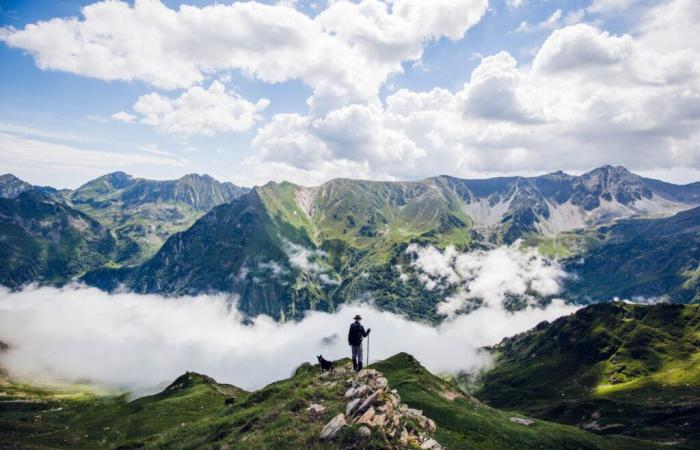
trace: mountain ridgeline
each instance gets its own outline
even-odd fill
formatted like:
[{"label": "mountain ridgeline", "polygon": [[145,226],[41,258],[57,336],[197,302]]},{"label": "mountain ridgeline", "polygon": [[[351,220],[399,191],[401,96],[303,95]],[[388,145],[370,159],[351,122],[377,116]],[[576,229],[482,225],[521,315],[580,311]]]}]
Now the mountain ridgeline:
[{"label": "mountain ridgeline", "polygon": [[[370,296],[380,307],[420,319],[437,320],[436,305],[445,295],[425,289],[411,265],[405,248],[411,243],[438,247],[455,246],[458,250],[487,249],[516,242],[539,248],[543,253],[564,259],[569,270],[580,275],[568,281],[567,289],[573,298],[586,302],[609,300],[614,296],[668,297],[671,301],[690,302],[698,300],[698,229],[693,225],[700,202],[700,183],[676,185],[635,175],[624,168],[607,166],[576,176],[558,172],[536,177],[505,177],[471,181],[443,176],[412,182],[381,182],[337,179],[312,188],[286,182],[269,184],[246,190],[202,176],[187,176],[175,181],[149,181],[115,173],[94,180],[74,191],[41,191],[46,199],[87,214],[109,230],[116,242],[113,256],[73,275],[105,290],[124,286],[135,291],[173,295],[222,292],[237,294],[240,308],[246,313],[298,318],[307,309],[332,310],[342,302]],[[0,184],[0,194],[16,197],[18,191],[34,189],[5,176]],[[645,270],[649,276],[636,278],[628,275]],[[661,229],[666,230],[663,239],[655,239]]]},{"label": "mountain ridgeline", "polygon": [[75,190],[58,190],[48,187],[34,186],[8,174],[0,176],[0,252],[3,256],[3,266],[0,283],[13,288],[32,282],[61,284],[98,267],[117,267],[141,262],[154,254],[168,237],[191,226],[196,220],[216,205],[230,201],[248,190],[229,183],[220,183],[209,176],[189,175],[173,181],[158,181],[135,178],[121,172],[115,172],[93,180]]}]

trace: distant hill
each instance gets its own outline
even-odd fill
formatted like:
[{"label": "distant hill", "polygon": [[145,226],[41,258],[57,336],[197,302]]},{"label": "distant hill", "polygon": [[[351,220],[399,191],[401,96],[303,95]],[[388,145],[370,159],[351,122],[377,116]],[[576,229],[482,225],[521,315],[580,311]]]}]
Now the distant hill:
[{"label": "distant hill", "polygon": [[571,261],[567,267],[575,276],[568,282],[568,291],[571,296],[583,302],[603,301],[618,297],[626,299],[651,300],[665,300],[680,303],[700,303],[700,208],[694,208],[667,218],[654,219],[621,220],[613,225],[597,229],[598,241]]},{"label": "distant hill", "polygon": [[215,206],[231,201],[247,191],[229,182],[221,183],[207,175],[190,174],[176,180],[159,181],[135,178],[122,172],[115,172],[98,178],[89,182],[67,195],[67,201],[74,207],[94,217],[106,226],[113,230],[122,250],[122,257],[118,262],[122,265],[137,263],[154,254],[166,239],[174,233],[188,228],[198,218]]},{"label": "distant hill", "polygon": [[41,193],[29,190],[22,192],[13,198],[0,198],[0,280],[5,286],[16,287],[29,282],[62,283],[87,271],[107,263],[116,256],[116,241],[108,229],[88,215],[55,201]]},{"label": "distant hill", "polygon": [[[116,241],[116,249],[104,257],[91,259],[83,268],[95,268],[108,263],[113,266],[134,264],[144,260],[155,252],[171,234],[188,228],[198,218],[215,206],[229,201],[245,193],[247,189],[238,187],[230,183],[221,183],[206,175],[187,175],[177,180],[159,181],[135,178],[122,172],[116,172],[92,180],[74,191],[35,186],[21,180],[10,174],[0,175],[0,198],[14,199],[25,193],[34,193],[40,195],[44,202],[59,205],[55,211],[79,211],[101,224]],[[25,257],[18,253],[17,247],[4,247],[10,262],[8,270],[15,270],[12,263]],[[27,211],[20,208],[13,212],[14,216],[26,222],[32,220],[33,210],[28,207]],[[0,284],[15,285],[14,281],[0,276]],[[45,277],[29,277],[24,281],[46,281]],[[68,278],[50,278],[59,282],[66,282]],[[70,271],[70,277],[83,273]],[[29,236],[27,245],[35,245]]]}]

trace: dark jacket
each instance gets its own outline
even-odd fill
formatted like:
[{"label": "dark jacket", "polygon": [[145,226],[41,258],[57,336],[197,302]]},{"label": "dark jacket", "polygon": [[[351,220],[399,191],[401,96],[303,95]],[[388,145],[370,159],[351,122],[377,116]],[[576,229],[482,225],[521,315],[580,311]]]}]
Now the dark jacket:
[{"label": "dark jacket", "polygon": [[369,333],[369,331],[365,331],[364,327],[360,323],[356,321],[350,325],[349,333],[348,338],[349,345],[359,345],[362,343],[363,337],[366,337]]}]

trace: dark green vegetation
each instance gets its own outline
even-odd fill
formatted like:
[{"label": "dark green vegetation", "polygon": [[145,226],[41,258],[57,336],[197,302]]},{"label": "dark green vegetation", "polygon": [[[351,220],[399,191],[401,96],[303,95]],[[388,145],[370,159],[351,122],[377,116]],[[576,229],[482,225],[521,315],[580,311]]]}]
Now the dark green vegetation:
[{"label": "dark green vegetation", "polygon": [[140,179],[118,172],[92,181],[74,191],[60,191],[50,188],[33,186],[10,175],[0,175],[0,284],[14,288],[30,282],[61,284],[99,267],[112,267],[141,261],[152,255],[167,237],[190,226],[199,217],[214,206],[231,200],[246,191],[229,183],[220,183],[207,176],[189,175],[175,181],[157,181]]},{"label": "dark green vegetation", "polygon": [[61,203],[55,202],[40,192],[26,191],[13,198],[0,198],[0,279],[4,285],[12,287],[35,281],[51,283],[61,283],[92,268],[105,264],[116,255],[116,241],[108,229],[91,217]]},{"label": "dark green vegetation", "polygon": [[168,237],[174,233],[188,228],[200,217],[216,205],[227,203],[247,191],[230,183],[221,183],[206,175],[187,175],[177,180],[159,181],[135,178],[122,172],[115,172],[93,180],[73,191],[64,195],[70,205],[90,215],[113,231],[120,247],[120,254],[116,262],[121,265],[139,262],[154,254]]},{"label": "dark green vegetation", "polygon": [[76,386],[65,388],[41,388],[5,381],[0,383],[0,433],[3,437],[0,448],[35,449],[63,448],[68,449],[121,448],[140,448],[143,442],[155,440],[170,430],[187,427],[204,418],[219,414],[226,410],[224,400],[230,397],[239,398],[248,394],[232,386],[219,384],[208,377],[194,373],[187,373],[180,377],[161,393],[131,401],[124,394],[115,396],[90,390],[89,386]]},{"label": "dark green vegetation", "polygon": [[614,303],[593,305],[550,323],[542,323],[532,330],[505,340],[494,349],[499,356],[496,367],[486,374],[477,396],[494,407],[521,411],[539,418],[569,423],[604,434],[622,434],[676,445],[670,448],[698,448],[700,441],[700,308],[696,305],[663,305],[647,306]]},{"label": "dark green vegetation", "polygon": [[[276,318],[300,318],[307,309],[333,311],[339,304],[360,298],[372,298],[379,307],[432,323],[440,320],[435,306],[450,293],[425,289],[405,251],[410,242],[442,249],[452,245],[460,251],[491,248],[521,240],[523,246],[536,246],[547,255],[569,258],[568,268],[581,276],[569,283],[567,296],[583,302],[604,301],[617,297],[668,295],[673,302],[698,301],[699,254],[696,223],[699,211],[686,211],[700,204],[700,183],[680,186],[640,177],[620,167],[605,166],[577,177],[558,172],[537,177],[512,177],[470,181],[444,176],[413,182],[379,182],[338,179],[313,188],[286,183],[272,183],[247,191],[205,176],[189,175],[174,181],[143,180],[118,172],[100,177],[71,192],[34,187],[11,176],[0,177],[0,194],[12,198],[23,192],[41,193],[47,201],[86,214],[107,229],[115,242],[115,248],[94,258],[91,253],[76,253],[83,264],[69,270],[38,269],[36,274],[14,264],[24,258],[11,235],[0,235],[0,251],[10,263],[9,271],[27,274],[17,279],[4,276],[0,283],[14,286],[27,281],[62,283],[78,275],[88,283],[108,290],[122,285],[137,292],[173,295],[223,292],[238,294],[241,311],[250,314],[266,313]],[[30,249],[38,245],[32,235],[19,240]],[[31,211],[17,211],[20,220],[32,221]],[[52,243],[61,247],[60,235],[51,234]]]},{"label": "dark green vegetation", "polygon": [[[439,321],[435,306],[446,293],[426,290],[413,269],[405,249],[410,242],[443,248],[451,244],[461,251],[491,247],[523,238],[526,245],[537,245],[546,253],[576,257],[615,241],[595,228],[619,218],[668,214],[700,203],[700,185],[677,186],[638,177],[623,168],[603,167],[578,177],[559,172],[534,178],[517,177],[482,180],[464,180],[443,176],[416,182],[376,182],[339,179],[311,189],[289,183],[272,183],[256,188],[233,202],[216,207],[187,231],[172,236],[154,257],[137,267],[114,270],[107,268],[87,274],[85,281],[108,290],[122,284],[142,293],[188,294],[204,292],[235,292],[241,296],[240,309],[249,314],[267,313],[277,318],[299,318],[307,308],[331,311],[340,303],[370,296],[380,307],[422,320]],[[669,279],[684,283],[688,267],[698,264],[692,249],[680,255],[677,262],[658,271]],[[624,271],[598,295],[593,296],[577,285],[578,296],[607,300],[630,281]],[[647,283],[639,288],[638,294],[658,292],[660,286]],[[598,278],[584,276],[581,282],[603,290]],[[643,251],[654,255],[654,241]]]},{"label": "dark green vegetation", "polygon": [[389,379],[390,385],[398,390],[403,402],[414,408],[420,409],[437,423],[436,439],[447,448],[491,450],[502,449],[631,449],[640,450],[648,448],[658,448],[654,443],[618,436],[602,437],[575,427],[542,420],[534,420],[529,426],[513,422],[511,418],[528,418],[522,414],[505,412],[490,407],[467,395],[460,393],[455,385],[433,375],[422,366],[410,355],[402,353],[383,361],[372,365]]},{"label": "dark green vegetation", "polygon": [[700,303],[700,207],[681,212],[671,217],[653,220],[646,219],[622,220],[609,227],[600,227],[597,232],[599,241],[595,241],[583,255],[583,264],[576,260],[569,264],[568,269],[578,275],[568,285],[570,294],[586,302],[607,300],[617,296],[628,299],[636,297],[658,297],[681,303]]},{"label": "dark green vegetation", "polygon": [[[321,442],[318,437],[325,423],[345,408],[346,375],[322,378],[317,367],[304,363],[290,379],[278,381],[252,393],[242,391],[232,386],[219,384],[205,376],[187,372],[161,393],[131,401],[122,396],[113,397],[87,393],[83,390],[47,390],[6,382],[0,386],[0,431],[3,437],[3,448],[42,449],[140,448],[151,449],[218,449],[227,444],[232,448],[261,449],[339,449],[343,448],[374,449],[386,448],[375,438],[364,440],[358,436],[356,426],[348,427],[331,443]],[[514,423],[510,418],[523,416],[496,410],[458,392],[456,386],[432,375],[408,354],[400,354],[372,366],[384,373],[408,406],[420,409],[437,423],[436,439],[447,448],[474,449],[635,449],[658,448],[646,442],[620,437],[601,437],[572,426],[537,420],[529,425]],[[327,408],[320,418],[312,417],[306,409],[315,402]],[[336,365],[348,364],[348,360],[341,360]]]}]

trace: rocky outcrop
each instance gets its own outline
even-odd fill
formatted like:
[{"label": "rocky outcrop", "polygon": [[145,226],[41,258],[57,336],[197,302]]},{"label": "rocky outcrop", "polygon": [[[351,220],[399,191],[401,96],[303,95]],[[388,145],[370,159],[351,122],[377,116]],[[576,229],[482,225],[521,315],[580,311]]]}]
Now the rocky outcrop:
[{"label": "rocky outcrop", "polygon": [[332,440],[347,426],[357,426],[357,433],[362,438],[369,439],[371,435],[378,436],[387,443],[388,448],[402,449],[407,448],[418,448],[426,450],[438,450],[442,449],[441,445],[431,437],[436,432],[436,425],[434,421],[423,415],[422,411],[413,409],[402,403],[398,391],[390,389],[388,381],[381,373],[373,369],[364,369],[357,375],[347,379],[348,388],[345,394],[347,401],[345,412],[337,415],[326,424],[319,435],[321,440]]}]

